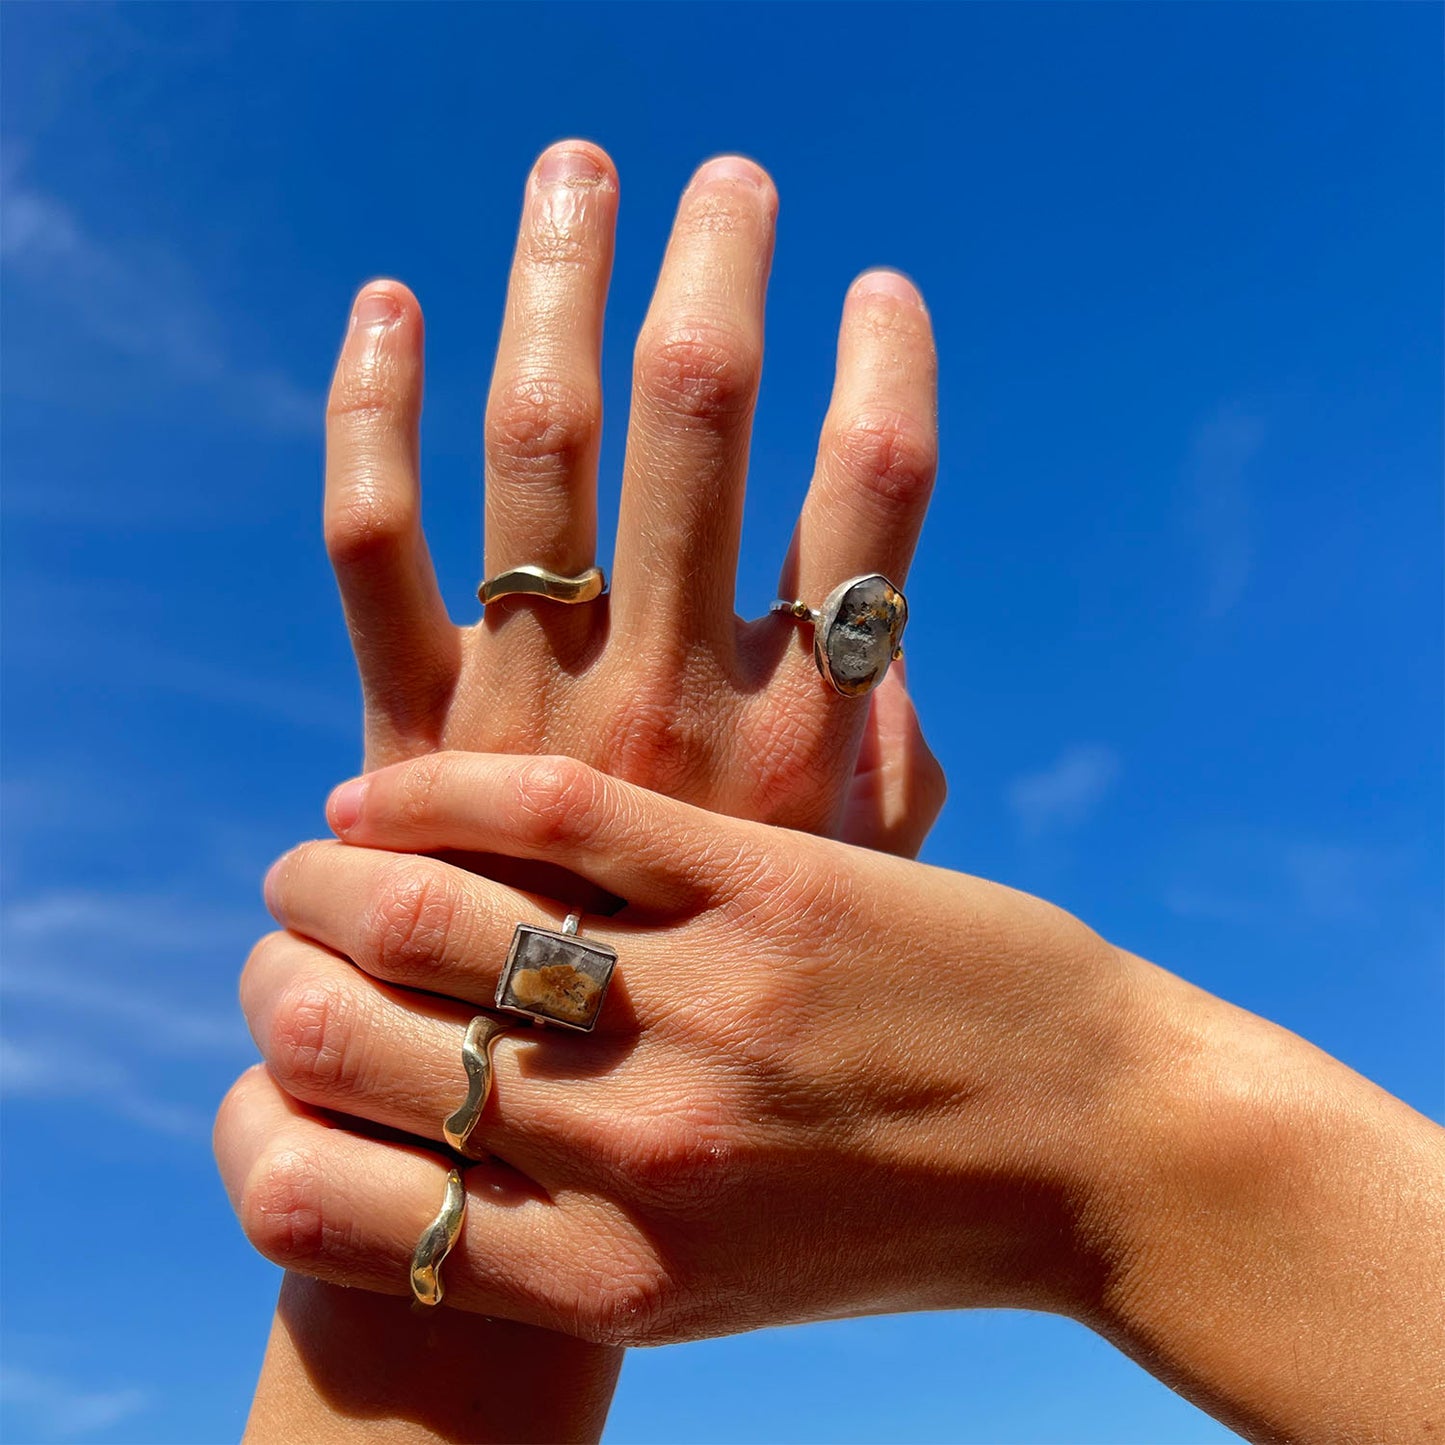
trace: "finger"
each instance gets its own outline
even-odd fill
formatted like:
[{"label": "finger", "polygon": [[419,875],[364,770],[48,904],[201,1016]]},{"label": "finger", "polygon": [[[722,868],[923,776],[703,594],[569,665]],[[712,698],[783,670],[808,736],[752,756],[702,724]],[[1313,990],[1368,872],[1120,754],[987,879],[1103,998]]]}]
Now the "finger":
[{"label": "finger", "polygon": [[[329,842],[306,843],[284,855],[268,873],[265,888],[267,906],[280,924],[345,956],[375,978],[491,1008],[499,977],[519,922],[555,930],[564,922],[558,905],[511,889],[439,860]],[[632,966],[649,962],[657,951],[647,933],[588,916],[587,939],[611,946]],[[631,1014],[609,994],[599,1022],[600,1027],[626,1028]]]},{"label": "finger", "polygon": [[665,638],[672,647],[700,637],[720,649],[733,647],[735,573],[751,424],[761,367],[765,294],[778,200],[770,179],[757,165],[738,157],[722,157],[700,168],[682,199],[655,293],[636,349],[632,408],[619,521],[613,616],[623,638]]},{"label": "finger", "polygon": [[[846,298],[839,340],[835,386],[823,429],[814,475],[806,497],[783,581],[783,596],[802,600],[815,609],[840,582],[863,573],[882,573],[901,588],[906,579],[933,487],[937,454],[936,357],[929,318],[917,289],[897,272],[874,271],[857,280]],[[802,637],[800,651],[811,647],[811,638]]]},{"label": "finger", "polygon": [[[273,1262],[315,1278],[392,1295],[408,1295],[412,1252],[443,1201],[448,1161],[426,1150],[365,1137],[321,1120],[293,1102],[265,1072],[248,1074],[223,1104],[216,1126],[216,1154],[228,1192],[239,1201],[237,1213],[250,1243]],[[475,1163],[463,1170],[468,1203],[463,1233],[441,1269],[446,1305],[596,1339],[624,1340],[624,1323],[644,1312],[638,1281],[658,1267],[608,1214],[580,1195],[564,1195],[554,1202],[507,1166]]]},{"label": "finger", "polygon": [[[241,977],[241,1001],[252,1035],[272,1075],[289,1095],[313,1107],[339,1112],[440,1145],[445,1142],[443,1124],[469,1096],[469,1082],[461,1054],[467,1027],[477,1010],[447,1000],[383,986],[318,944],[285,933],[268,934],[252,951]],[[519,1033],[502,1037],[490,1050],[494,1082],[473,1139],[473,1152],[494,1154],[551,1190],[575,1175],[556,1123],[558,1099],[541,1097],[556,1090],[527,1061],[538,1049],[545,1053],[547,1077],[583,1078],[595,1062],[598,1041],[558,1033],[534,1036],[521,1024]]]},{"label": "finger", "polygon": [[421,528],[418,468],[418,430],[422,391],[422,317],[414,296],[397,282],[379,281],[365,287],[356,300],[328,401],[324,530],[359,668],[367,710],[368,738],[383,754],[434,746],[434,727],[454,683],[458,662],[457,637],[447,618]]},{"label": "finger", "polygon": [[907,690],[902,661],[898,662],[871,695],[868,718],[839,836],[848,843],[905,857],[915,857],[941,811],[948,790],[943,769],[924,738],[917,712]]},{"label": "finger", "polygon": [[600,148],[571,139],[544,151],[529,178],[486,415],[486,574],[532,563],[570,576],[593,565],[596,543],[595,479],[601,423],[600,347],[618,200],[617,173]]},{"label": "finger", "polygon": [[518,757],[451,752],[415,759],[342,784],[328,801],[328,821],[344,842],[408,852],[464,851],[548,861],[568,869],[642,909],[673,913],[703,904],[738,857],[742,823],[702,811],[623,782],[568,757]]}]

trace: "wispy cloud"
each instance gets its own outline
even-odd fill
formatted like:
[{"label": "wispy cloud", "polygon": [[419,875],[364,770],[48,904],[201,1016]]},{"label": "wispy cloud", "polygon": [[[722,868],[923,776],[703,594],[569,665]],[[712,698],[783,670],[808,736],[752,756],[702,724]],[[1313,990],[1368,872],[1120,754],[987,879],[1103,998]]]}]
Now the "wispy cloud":
[{"label": "wispy cloud", "polygon": [[73,1031],[70,1040],[39,1037],[22,1042],[0,1036],[0,1095],[8,1099],[26,1098],[51,1103],[84,1100],[86,1116],[96,1112],[109,1114],[151,1132],[192,1140],[205,1139],[211,1125],[208,1116],[199,1110],[161,1098],[146,1089],[129,1068],[93,1049],[78,1050]]},{"label": "wispy cloud", "polygon": [[1180,869],[1164,891],[1165,906],[1178,916],[1203,921],[1253,927],[1269,922],[1320,925],[1368,925],[1378,918],[1399,868],[1399,861],[1375,849],[1323,840],[1285,837],[1268,830],[1246,829],[1213,836],[1194,845],[1194,862]]},{"label": "wispy cloud", "polygon": [[[0,1094],[68,1110],[78,1102],[148,1132],[188,1139],[205,1138],[215,1073],[255,1053],[233,999],[233,977],[259,922],[254,911],[204,907],[179,897],[57,889],[9,901],[0,917],[5,957],[0,987],[5,1003],[6,1036],[0,1042]],[[206,1108],[190,1105],[198,1086],[205,1090]],[[93,1042],[82,1058],[77,1039]]]},{"label": "wispy cloud", "polygon": [[1198,427],[1192,439],[1185,473],[1190,495],[1190,517],[1201,554],[1205,585],[1204,614],[1216,620],[1231,611],[1244,596],[1253,566],[1254,545],[1251,503],[1246,483],[1247,471],[1263,444],[1265,432],[1260,420],[1233,408],[1223,408]]},{"label": "wispy cloud", "polygon": [[72,1380],[7,1364],[0,1368],[0,1397],[7,1407],[25,1415],[29,1429],[47,1438],[75,1438],[104,1431],[148,1409],[153,1399],[149,1391],[130,1385],[98,1391]]},{"label": "wispy cloud", "polygon": [[8,155],[0,173],[6,199],[0,223],[0,263],[86,332],[91,339],[124,360],[153,366],[175,383],[207,388],[226,409],[270,431],[286,434],[315,433],[320,425],[321,401],[278,370],[237,364],[228,352],[223,324],[182,261],[164,246],[103,239],[64,200],[28,183],[15,157]]},{"label": "wispy cloud", "polygon": [[248,1036],[235,1010],[213,1011],[188,1002],[176,992],[162,995],[131,972],[122,987],[76,960],[104,958],[113,965],[123,958],[237,953],[257,931],[257,911],[206,908],[174,897],[73,889],[52,891],[8,902],[0,916],[0,935],[5,939],[6,967],[0,975],[0,994],[52,1006],[67,1015],[93,1013],[129,1027],[132,1046],[161,1057],[212,1056],[217,1050],[244,1050]]},{"label": "wispy cloud", "polygon": [[1016,778],[1008,787],[1007,800],[1023,834],[1028,837],[1073,830],[1087,821],[1110,791],[1122,770],[1119,757],[1111,748],[1098,744],[1076,744],[1066,749],[1050,767]]}]

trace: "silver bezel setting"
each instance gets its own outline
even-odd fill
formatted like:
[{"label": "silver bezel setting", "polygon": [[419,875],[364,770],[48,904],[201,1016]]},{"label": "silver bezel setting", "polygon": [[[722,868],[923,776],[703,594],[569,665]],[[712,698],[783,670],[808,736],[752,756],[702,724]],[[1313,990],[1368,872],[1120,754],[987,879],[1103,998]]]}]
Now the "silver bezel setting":
[{"label": "silver bezel setting", "polygon": [[[496,987],[495,1007],[502,1011],[550,1026],[577,1032],[590,1032],[595,1026],[619,955],[610,946],[578,937],[572,920],[560,931],[523,923],[516,926],[508,956]],[[597,989],[589,999],[585,1018],[558,1008],[550,1008],[535,999],[518,996],[517,987],[520,975],[561,966],[570,967],[575,973],[591,980]]]},{"label": "silver bezel setting", "polygon": [[[814,615],[815,626],[813,650],[815,663],[821,675],[835,691],[845,696],[854,697],[864,696],[880,683],[901,650],[901,640],[908,621],[907,601],[902,592],[884,574],[864,574],[845,580],[832,590]],[[893,651],[887,663],[870,679],[862,684],[835,676],[829,658],[828,639],[848,594],[860,584],[879,581],[898,599],[900,621],[893,639]]]}]

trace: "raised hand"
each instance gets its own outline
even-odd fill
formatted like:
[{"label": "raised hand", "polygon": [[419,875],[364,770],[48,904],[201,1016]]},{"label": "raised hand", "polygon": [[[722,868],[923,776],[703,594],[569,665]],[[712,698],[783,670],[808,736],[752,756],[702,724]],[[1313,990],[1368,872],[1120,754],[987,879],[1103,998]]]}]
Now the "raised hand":
[{"label": "raised hand", "polygon": [[[725,813],[771,821],[900,853],[914,853],[942,805],[943,784],[895,668],[869,702],[836,695],[813,668],[808,630],[777,616],[743,624],[732,609],[751,425],[762,361],[764,300],[778,202],[771,181],[754,163],[730,156],[705,164],[686,189],[638,347],[611,595],[576,607],[512,596],[490,605],[483,620],[459,629],[446,618],[419,524],[418,431],[422,392],[422,321],[416,300],[397,282],[373,282],[358,297],[329,400],[325,528],[363,681],[368,767],[441,748],[568,754],[626,779]],[[596,472],[601,419],[599,356],[618,196],[616,171],[597,147],[569,140],[545,152],[529,180],[486,421],[486,576],[528,564],[576,575],[596,562]],[[806,500],[783,574],[781,590],[815,605],[846,577],[878,571],[903,584],[936,470],[935,363],[928,316],[913,285],[893,272],[871,272],[855,283],[844,303],[835,386]]]}]

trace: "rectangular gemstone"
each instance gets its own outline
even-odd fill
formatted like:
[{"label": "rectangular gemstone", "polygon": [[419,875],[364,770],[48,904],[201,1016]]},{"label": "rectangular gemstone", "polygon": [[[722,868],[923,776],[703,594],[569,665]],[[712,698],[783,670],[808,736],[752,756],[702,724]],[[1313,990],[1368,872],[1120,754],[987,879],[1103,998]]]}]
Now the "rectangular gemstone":
[{"label": "rectangular gemstone", "polygon": [[496,993],[496,1007],[585,1032],[594,1026],[618,955],[613,948],[572,935],[520,923],[516,929]]}]

